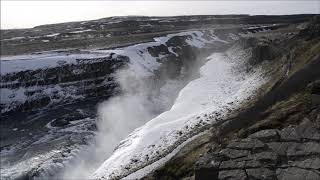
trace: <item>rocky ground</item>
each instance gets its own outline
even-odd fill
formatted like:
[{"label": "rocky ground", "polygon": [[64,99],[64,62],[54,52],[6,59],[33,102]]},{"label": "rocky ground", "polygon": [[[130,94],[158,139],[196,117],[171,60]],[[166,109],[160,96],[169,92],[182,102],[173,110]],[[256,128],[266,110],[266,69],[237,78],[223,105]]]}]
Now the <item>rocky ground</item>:
[{"label": "rocky ground", "polygon": [[315,109],[313,113],[318,116],[314,119],[310,120],[306,117],[298,126],[291,126],[280,130],[276,129],[270,129],[262,130],[250,135],[246,138],[232,141],[222,150],[216,154],[212,153],[211,156],[202,157],[198,164],[199,169],[196,170],[195,179],[280,179],[319,179],[320,158],[319,160],[320,148],[319,138],[320,136],[319,131],[315,123],[319,124],[319,116],[315,113],[320,109]]}]

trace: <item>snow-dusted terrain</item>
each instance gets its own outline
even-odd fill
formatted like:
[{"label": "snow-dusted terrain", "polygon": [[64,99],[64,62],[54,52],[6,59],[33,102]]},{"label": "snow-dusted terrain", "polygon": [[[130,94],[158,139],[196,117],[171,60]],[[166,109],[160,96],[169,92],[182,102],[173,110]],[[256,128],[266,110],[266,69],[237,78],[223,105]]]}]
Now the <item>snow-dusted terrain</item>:
[{"label": "snow-dusted terrain", "polygon": [[[231,117],[244,110],[266,92],[261,87],[269,86],[274,80],[272,76],[277,74],[270,70],[275,63],[274,58],[282,54],[283,39],[289,39],[299,32],[294,29],[294,24],[305,21],[312,15],[274,16],[225,15],[219,16],[144,17],[135,16],[123,17],[113,17],[96,20],[39,26],[31,29],[2,30],[0,73],[0,105],[1,113],[0,140],[0,179],[49,179],[54,180],[69,179],[140,179],[149,175],[155,178],[166,176],[166,170],[161,174],[168,164],[171,177],[181,177],[171,170],[172,160],[179,159],[188,151],[196,138],[212,133],[211,128],[229,121]],[[288,59],[282,58],[278,68],[287,68],[287,77],[290,73],[291,63],[286,67],[282,67],[282,62]]]},{"label": "snow-dusted terrain", "polygon": [[[207,44],[217,42],[228,43],[228,42],[220,39],[214,35],[214,31],[209,31],[210,34],[208,38],[203,37],[204,33],[201,31],[188,31],[184,32],[171,34],[161,37],[154,38],[154,42],[144,43],[131,46],[114,50],[98,50],[92,52],[109,53],[114,53],[130,57],[131,61],[131,68],[135,70],[138,73],[145,72],[146,68],[149,73],[145,74],[147,76],[152,74],[154,69],[155,71],[162,63],[157,62],[157,58],[153,57],[148,51],[149,47],[157,46],[168,43],[166,42],[174,37],[190,36],[186,39],[186,43],[191,46],[198,48],[203,48]],[[172,49],[174,47],[168,46],[169,52],[178,56]],[[167,55],[163,55],[161,58],[165,57]]]},{"label": "snow-dusted terrain", "polygon": [[[86,64],[98,62],[95,59],[110,57],[110,54],[114,54],[114,58],[119,55],[130,57],[130,68],[135,71],[140,78],[152,76],[154,72],[153,71],[159,68],[162,64],[156,59],[166,58],[166,54],[155,57],[151,56],[148,50],[149,47],[158,46],[164,44],[173,37],[182,36],[190,36],[186,41],[189,45],[198,48],[202,48],[208,43],[218,42],[227,43],[227,42],[217,38],[212,31],[208,39],[203,38],[203,33],[199,31],[189,31],[173,34],[162,37],[154,38],[154,42],[144,43],[123,48],[119,48],[114,50],[92,50],[89,52],[78,54],[55,52],[55,51],[32,55],[23,55],[2,57],[1,62],[1,75],[14,75],[15,73],[33,71],[39,71],[37,81],[41,81],[45,80],[45,71],[48,69],[63,67],[67,65],[71,66],[80,64],[78,60],[81,59],[92,59],[95,61],[87,61]],[[0,111],[4,113],[11,110],[22,104],[26,103],[27,100],[36,99],[40,97],[49,97],[52,99],[59,96],[59,98],[52,101],[59,102],[64,101],[64,99],[84,99],[83,95],[78,93],[74,86],[62,88],[63,83],[52,85],[48,85],[44,87],[40,85],[30,86],[22,86],[18,88],[8,88],[7,85],[18,83],[17,79],[16,81],[5,82],[1,82],[1,104],[4,104],[4,108]],[[71,71],[74,76],[75,75],[83,73],[84,69],[76,69]],[[41,92],[41,95],[36,93],[30,97],[26,97],[28,92]],[[168,47],[170,53],[178,57],[178,54],[171,49],[174,47]],[[62,70],[57,72],[61,75]]]},{"label": "snow-dusted terrain", "polygon": [[[106,160],[92,176],[93,179],[116,179],[125,177],[129,179],[142,177],[165,162],[165,161],[156,162],[160,159],[170,155],[170,153],[182,143],[196,134],[205,126],[215,122],[224,118],[228,111],[235,109],[245,100],[254,94],[255,90],[265,82],[262,75],[262,70],[256,70],[253,72],[246,73],[244,67],[248,57],[250,56],[250,52],[239,49],[233,49],[225,53],[214,53],[208,57],[208,61],[200,70],[201,77],[192,81],[180,91],[179,95],[171,109],[161,114],[148,122],[143,126],[137,129],[124,140],[120,144],[110,158]],[[148,169],[148,165],[153,167]]]},{"label": "snow-dusted terrain", "polygon": [[[166,44],[172,37],[188,37],[185,42],[189,46],[196,48],[204,48],[207,44],[211,44],[216,42],[229,43],[214,36],[213,31],[209,32],[210,34],[209,38],[203,38],[204,33],[199,31],[191,31],[175,34],[170,34],[164,37],[155,38],[155,42],[145,43],[114,50],[101,50],[93,52],[108,53],[113,52],[117,54],[130,57],[129,69],[120,70],[116,75],[121,87],[125,94],[111,99],[104,104],[100,110],[102,121],[97,124],[100,130],[96,140],[97,144],[93,146],[94,152],[86,153],[83,158],[88,158],[91,160],[84,160],[80,158],[80,162],[87,161],[87,163],[72,166],[64,173],[64,178],[77,178],[89,176],[94,172],[94,168],[98,168],[101,163],[101,159],[110,157],[109,156],[122,139],[136,128],[144,124],[161,112],[168,110],[171,106],[179,91],[187,83],[183,80],[184,73],[178,79],[167,80],[157,92],[153,89],[148,89],[147,79],[154,75],[154,71],[161,67],[161,63],[157,61],[157,57],[153,57],[148,51],[148,48],[155,47]],[[165,58],[169,54],[160,54],[158,58]],[[179,56],[175,51],[169,53]],[[91,161],[96,158],[95,162]]]},{"label": "snow-dusted terrain", "polygon": [[[11,111],[28,102],[36,101],[42,98],[46,98],[50,99],[50,105],[63,102],[83,99],[85,97],[80,93],[78,91],[72,83],[77,81],[70,82],[65,82],[61,81],[64,72],[63,67],[69,66],[72,67],[80,64],[78,59],[85,59],[87,58],[92,59],[103,58],[109,55],[107,54],[96,53],[78,54],[74,54],[50,52],[46,52],[38,55],[22,55],[6,57],[1,57],[1,76],[2,76],[0,85],[1,87],[1,105],[4,105],[0,112],[5,113]],[[86,70],[80,69],[73,69],[71,73],[75,76],[78,76]],[[51,83],[50,80],[54,80],[56,77],[60,83]],[[50,70],[57,74],[51,74],[49,79],[47,74]],[[95,63],[91,61],[87,61],[86,64]],[[10,79],[14,77],[14,81]],[[18,76],[20,72],[21,77]]]},{"label": "snow-dusted terrain", "polygon": [[[130,101],[135,98],[139,98],[136,105],[141,107],[142,110],[148,109],[148,116],[142,118],[136,122],[129,122],[133,125],[127,128],[122,128],[121,136],[113,140],[115,143],[108,146],[103,152],[111,152],[121,139],[122,139],[134,129],[142,125],[160,112],[168,109],[172,104],[174,99],[181,88],[186,84],[187,80],[181,81],[183,73],[177,79],[167,80],[156,93],[146,89],[146,80],[154,75],[154,71],[159,69],[162,64],[158,59],[164,59],[171,55],[177,57],[181,55],[173,46],[168,46],[169,54],[161,53],[156,57],[150,54],[148,48],[164,45],[172,38],[181,37],[185,38],[185,46],[200,49],[205,47],[209,44],[218,43],[226,44],[229,43],[216,37],[212,30],[204,39],[204,32],[198,31],[188,31],[155,38],[153,42],[144,43],[112,50],[92,50],[79,54],[52,51],[38,54],[4,57],[1,63],[1,74],[6,75],[13,76],[17,73],[26,72],[40,72],[41,76],[48,70],[55,68],[64,68],[66,65],[75,66],[80,63],[78,59],[88,59],[91,61],[83,61],[87,64],[102,61],[107,61],[106,57],[113,59],[119,56],[131,58],[125,70],[120,70],[115,76],[125,92],[130,94]],[[65,127],[53,127],[52,124],[56,119],[46,119],[47,123],[44,128],[47,134],[39,139],[35,138],[27,142],[28,149],[24,149],[18,146],[10,146],[1,152],[1,157],[5,156],[1,162],[1,176],[6,177],[20,177],[24,174],[32,172],[37,176],[41,178],[55,175],[55,172],[59,171],[67,165],[70,159],[74,158],[80,146],[72,144],[82,140],[85,136],[92,137],[92,132],[87,130],[94,122],[87,119],[80,119],[78,121],[70,121],[70,124]],[[3,82],[1,90],[1,103],[7,105],[14,103],[21,104],[28,101],[35,100],[39,97],[46,96],[53,100],[51,104],[62,102],[68,98],[76,100],[86,98],[81,94],[77,94],[78,89],[77,84],[72,82],[47,85],[37,84],[33,86],[22,86],[18,88],[12,88],[5,86],[10,83],[14,84],[19,82]],[[28,155],[19,160],[15,159],[13,156],[18,153],[24,153],[25,150]],[[35,153],[33,150],[40,146],[49,147]],[[1,110],[5,112],[14,106],[7,106],[9,107]],[[31,97],[26,95],[29,91],[34,93]],[[171,117],[171,120],[183,116],[178,114],[176,117]],[[107,158],[109,154],[103,154],[104,158],[97,157],[101,159]],[[47,141],[51,142],[56,145],[48,145]],[[52,99],[58,95],[61,99]],[[124,104],[129,100],[124,97]],[[115,128],[111,133],[118,133]],[[66,139],[71,139],[70,145]],[[17,128],[13,128],[15,130],[21,131]],[[106,80],[102,82],[109,83]],[[132,98],[130,93],[134,94]],[[39,80],[44,77],[40,76]],[[72,72],[76,74],[79,72]]]},{"label": "snow-dusted terrain", "polygon": [[[213,53],[204,60],[191,59],[201,64],[206,62],[200,69],[200,78],[193,79],[199,75],[197,66],[192,67],[189,76],[185,66],[180,69],[179,75],[172,79],[165,77],[158,90],[154,88],[149,79],[155,76],[155,72],[160,71],[165,61],[189,61],[180,57],[187,51],[207,52],[224,45],[230,45],[240,38],[239,34],[229,33],[222,38],[218,37],[212,29],[204,31],[187,31],[154,38],[154,41],[110,50],[89,49],[81,53],[73,53],[49,51],[40,54],[5,57],[1,64],[1,73],[10,77],[22,72],[40,72],[40,79],[44,73],[51,69],[69,67],[81,67],[71,71],[72,75],[80,75],[85,72],[79,64],[80,60],[86,65],[113,60],[112,64],[123,59],[118,57],[129,57],[128,66],[124,69],[114,66],[116,71],[106,76],[99,77],[102,81],[102,86],[112,83],[109,79],[111,75],[116,80],[124,94],[106,101],[106,107],[98,109],[103,122],[98,122],[98,133],[93,144],[89,146],[78,146],[84,142],[83,138],[88,139],[92,138],[92,131],[87,129],[93,125],[94,121],[88,121],[88,118],[73,120],[65,127],[55,127],[51,124],[57,119],[46,119],[47,123],[44,128],[49,130],[46,136],[28,142],[30,147],[23,159],[19,160],[10,159],[21,148],[13,146],[1,152],[1,156],[7,156],[1,162],[4,168],[1,173],[5,177],[18,177],[30,172],[34,178],[43,178],[47,177],[76,179],[82,177],[89,177],[95,179],[126,178],[130,179],[142,177],[162,165],[180,149],[185,144],[211,124],[223,119],[243,102],[252,96],[257,88],[264,83],[261,69],[255,68],[248,72],[246,68],[251,51],[234,45],[227,52]],[[86,99],[86,94],[80,94],[78,81],[64,83],[59,80],[57,84],[24,86],[17,88],[11,88],[6,86],[18,82],[2,83],[1,103],[6,105],[2,111],[8,111],[20,104],[45,96],[49,96],[51,107],[68,99],[75,100]],[[28,153],[39,146],[45,146],[50,139],[54,140],[53,144],[58,141],[53,149],[45,149],[38,153]],[[65,139],[72,139],[66,144],[62,143]],[[27,96],[29,91],[35,93],[31,96]],[[55,173],[63,171],[62,175]],[[155,48],[154,52],[149,48]],[[93,87],[97,86],[94,82]]]}]

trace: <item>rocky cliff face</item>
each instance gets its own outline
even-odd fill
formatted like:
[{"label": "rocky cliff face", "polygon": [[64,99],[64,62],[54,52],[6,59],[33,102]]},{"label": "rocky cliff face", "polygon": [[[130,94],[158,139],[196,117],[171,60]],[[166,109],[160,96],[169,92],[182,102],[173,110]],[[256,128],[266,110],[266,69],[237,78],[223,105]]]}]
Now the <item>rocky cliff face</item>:
[{"label": "rocky cliff face", "polygon": [[278,36],[257,37],[242,40],[238,43],[243,47],[252,47],[252,55],[248,63],[248,69],[259,64],[265,64],[272,78],[262,87],[261,94],[251,101],[244,109],[233,115],[227,120],[214,124],[211,129],[187,145],[174,157],[162,167],[150,174],[146,179],[155,179],[159,178],[172,179],[178,178],[191,179],[289,179],[320,179],[319,162],[319,138],[320,134],[319,123],[320,112],[319,95],[319,61],[319,35],[315,35],[319,23],[316,17],[306,29],[290,38]]},{"label": "rocky cliff face", "polygon": [[[301,42],[310,47],[319,50],[319,37],[313,33],[319,30],[318,23],[315,18],[306,30],[301,31],[299,35],[302,39],[296,38],[292,40],[297,47],[288,53],[293,53],[295,57],[287,56],[289,62],[290,70],[295,69],[295,72],[286,73],[289,77],[282,78],[279,83],[270,90],[262,101],[266,102],[269,101],[268,105],[256,111],[251,111],[246,118],[253,118],[252,113],[262,113],[253,119],[246,120],[247,125],[244,124],[243,117],[236,118],[232,121],[238,121],[238,127],[234,126],[233,129],[239,138],[233,138],[226,142],[219,148],[210,152],[199,160],[196,168],[195,179],[320,179],[319,163],[320,147],[319,141],[320,133],[319,125],[320,109],[318,90],[320,74],[318,68],[317,70],[311,67],[320,67],[319,55],[311,50],[311,52],[302,52],[298,50],[303,48]],[[311,56],[304,57],[304,53],[306,53]],[[295,89],[293,86],[299,86]]]},{"label": "rocky cliff face", "polygon": [[26,112],[56,105],[69,103],[86,98],[106,98],[113,95],[116,91],[117,86],[113,79],[112,74],[118,69],[124,66],[129,60],[129,58],[125,56],[118,56],[115,57],[109,56],[104,57],[84,59],[76,59],[76,63],[70,64],[62,60],[57,62],[62,65],[50,68],[41,68],[33,70],[24,70],[5,74],[1,76],[1,90],[9,95],[5,97],[6,94],[2,94],[3,101],[2,99],[1,105],[2,113]]}]

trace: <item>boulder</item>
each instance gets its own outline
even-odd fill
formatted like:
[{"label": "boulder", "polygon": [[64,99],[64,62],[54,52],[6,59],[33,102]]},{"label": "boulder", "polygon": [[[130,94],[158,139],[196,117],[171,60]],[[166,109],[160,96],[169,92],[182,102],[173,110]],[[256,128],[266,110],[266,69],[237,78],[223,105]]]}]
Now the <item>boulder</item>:
[{"label": "boulder", "polygon": [[270,180],[275,179],[275,173],[274,171],[267,168],[256,168],[252,169],[246,169],[247,174],[249,179],[267,179],[265,180],[269,179]]},{"label": "boulder", "polygon": [[265,130],[259,131],[253,134],[249,135],[249,138],[254,138],[259,140],[263,142],[275,141],[279,140],[279,134],[278,130],[274,129],[267,129]]},{"label": "boulder", "polygon": [[219,180],[246,180],[247,178],[246,174],[244,170],[238,169],[240,170],[232,170],[220,171],[219,174]]}]

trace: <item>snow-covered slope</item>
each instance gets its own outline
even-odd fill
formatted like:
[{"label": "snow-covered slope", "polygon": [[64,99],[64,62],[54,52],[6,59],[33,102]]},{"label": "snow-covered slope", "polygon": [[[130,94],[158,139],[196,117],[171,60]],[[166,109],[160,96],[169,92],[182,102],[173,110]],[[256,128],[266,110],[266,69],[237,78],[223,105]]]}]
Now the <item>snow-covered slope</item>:
[{"label": "snow-covered slope", "polygon": [[[127,68],[119,71],[116,76],[121,88],[124,93],[116,97],[110,99],[101,105],[99,109],[101,119],[98,123],[99,133],[96,140],[96,146],[91,148],[95,150],[89,155],[84,155],[78,159],[89,157],[85,164],[71,166],[65,172],[64,177],[73,179],[90,176],[103,162],[102,160],[107,159],[112,153],[114,149],[119,143],[122,140],[137,127],[141,126],[162,112],[168,110],[172,105],[179,92],[186,84],[189,80],[187,76],[191,73],[180,71],[186,71],[183,63],[189,62],[197,62],[197,56],[198,50],[207,46],[207,45],[218,41],[223,44],[227,43],[212,35],[207,39],[203,38],[203,33],[199,31],[189,31],[157,38],[156,37],[155,42],[140,44],[115,50],[99,51],[104,53],[112,51],[117,54],[130,57],[130,62]],[[167,78],[168,72],[166,67],[163,74],[157,74],[163,67],[164,63],[172,63],[175,62],[183,62],[177,67],[182,67],[173,70],[179,75],[173,78]],[[199,67],[194,66],[192,69],[198,71]],[[185,53],[189,53],[190,57],[185,57]],[[175,64],[170,64],[170,68],[174,68]],[[180,52],[175,49],[180,48]]]},{"label": "snow-covered slope", "polygon": [[[215,43],[226,44],[227,42],[220,39],[214,35],[211,30],[204,38],[204,32],[198,31],[188,31],[156,38],[155,41],[112,50],[91,50],[81,54],[70,54],[63,52],[46,52],[41,54],[35,55],[18,56],[6,57],[5,61],[1,61],[1,68],[5,69],[1,81],[1,104],[4,104],[2,111],[14,110],[25,103],[36,101],[43,97],[47,97],[50,106],[55,106],[70,97],[70,101],[80,99],[86,100],[88,95],[82,90],[87,90],[92,87],[94,93],[96,88],[103,86],[108,90],[110,90],[109,84],[114,81],[110,76],[116,78],[122,89],[126,93],[133,93],[135,97],[141,98],[140,102],[146,103],[152,112],[152,117],[143,119],[136,124],[132,123],[133,113],[129,122],[124,122],[127,124],[134,124],[121,133],[121,138],[111,140],[116,142],[113,145],[108,138],[108,149],[104,151],[111,152],[119,142],[135,128],[140,126],[155,116],[171,107],[173,101],[179,91],[189,80],[183,78],[184,65],[185,61],[195,61],[200,50]],[[49,116],[45,121],[50,122],[44,127],[40,127],[48,133],[44,138],[38,139],[36,137],[28,142],[29,148],[24,152],[20,153],[14,144],[7,147],[9,154],[19,154],[28,153],[29,155],[22,159],[14,159],[11,164],[6,164],[13,159],[3,150],[0,155],[8,157],[1,162],[2,168],[1,175],[4,177],[22,177],[26,174],[31,177],[41,179],[45,177],[53,176],[67,164],[70,160],[62,161],[60,156],[58,161],[53,161],[60,152],[64,152],[66,148],[79,148],[71,143],[67,145],[61,145],[56,143],[56,147],[46,149],[39,153],[32,153],[39,145],[39,141],[44,148],[51,140],[63,135],[64,130],[78,127],[73,125],[74,119],[54,118]],[[156,72],[161,72],[160,67],[169,62],[178,62],[178,76],[171,78],[157,76],[157,80],[162,81],[155,87],[146,80],[154,77]],[[74,158],[74,153],[63,154],[64,159]],[[60,125],[57,127],[52,127],[55,122],[60,121],[68,125]],[[70,136],[77,133],[81,137],[81,133],[77,131],[71,132],[67,131]],[[127,73],[125,77],[124,83],[121,82],[123,77],[120,73]],[[53,75],[54,81],[49,81],[48,74]],[[84,123],[84,129],[92,125],[92,123]],[[126,64],[124,70],[118,68],[125,62]],[[101,84],[97,84],[95,80],[101,80]],[[111,133],[118,133],[116,128]],[[108,154],[104,154],[103,158],[107,158]],[[45,108],[44,115],[48,113]],[[115,124],[115,119],[110,120]],[[176,64],[170,65],[170,69]],[[106,93],[110,91],[104,91],[101,93]],[[97,158],[103,159],[99,155]],[[30,103],[33,108],[34,104]],[[153,47],[153,51],[149,49]],[[130,59],[127,63],[126,59]],[[151,86],[146,88],[143,86]],[[142,109],[146,109],[144,105]],[[84,132],[83,136],[87,136]],[[117,74],[115,70],[119,71]]]},{"label": "snow-covered slope", "polygon": [[208,61],[201,69],[201,77],[191,82],[184,88],[180,91],[179,95],[171,109],[161,114],[133,132],[124,140],[120,144],[114,152],[112,156],[101,165],[92,176],[93,179],[117,179],[125,177],[129,179],[142,177],[166,161],[157,161],[168,156],[176,148],[185,141],[200,132],[209,124],[213,123],[226,117],[227,113],[237,108],[241,103],[251,96],[260,85],[265,82],[262,75],[263,71],[259,69],[247,73],[244,67],[247,60],[250,55],[250,51],[237,48],[225,53],[214,53],[208,57]]}]

